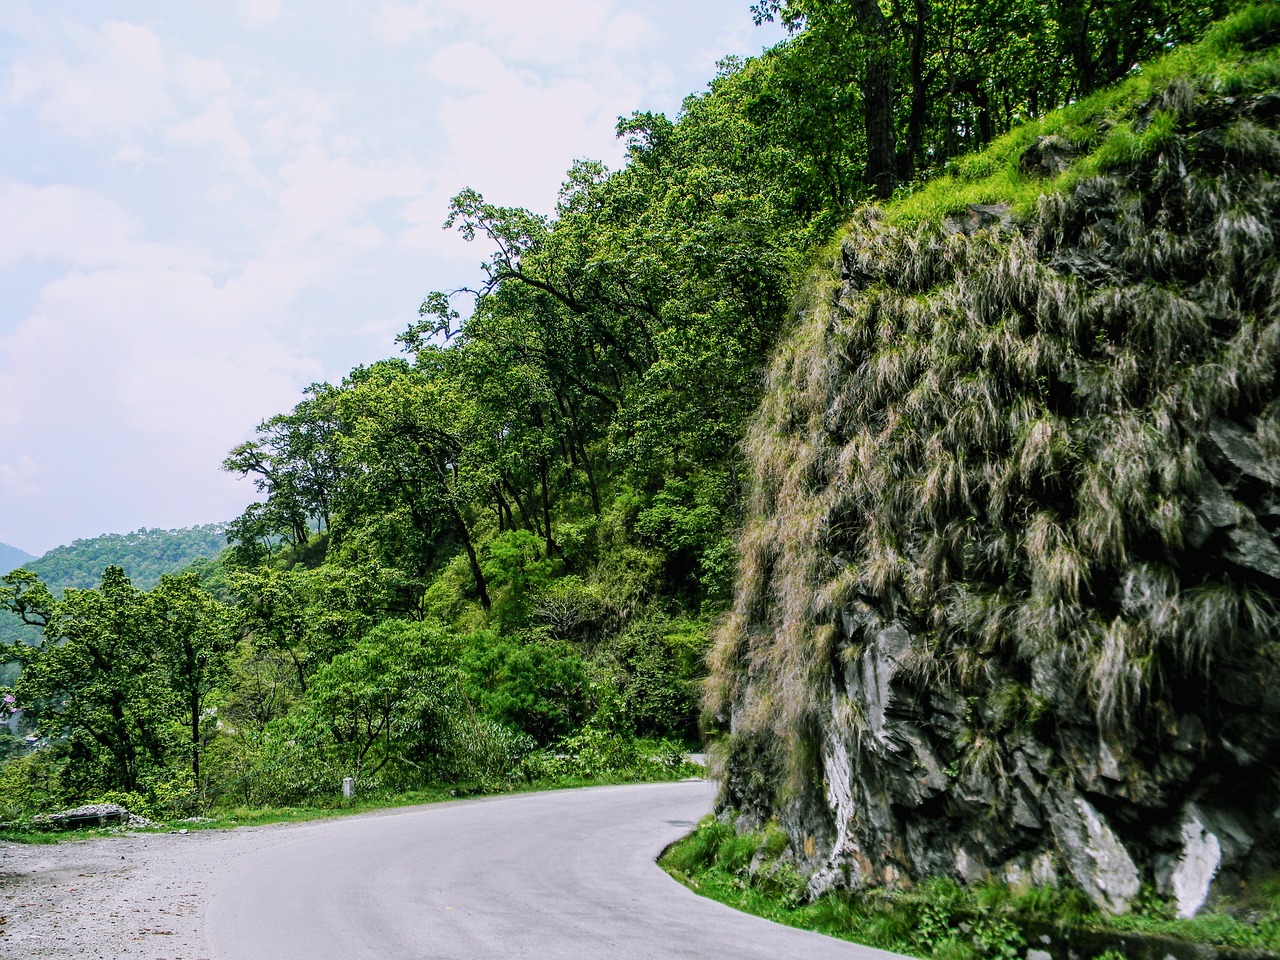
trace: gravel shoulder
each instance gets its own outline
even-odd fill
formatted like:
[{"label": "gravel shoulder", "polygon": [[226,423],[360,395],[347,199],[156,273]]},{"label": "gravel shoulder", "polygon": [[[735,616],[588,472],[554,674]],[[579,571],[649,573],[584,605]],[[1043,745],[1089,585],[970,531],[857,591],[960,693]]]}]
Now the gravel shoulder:
[{"label": "gravel shoulder", "polygon": [[113,837],[37,846],[0,842],[0,915],[7,918],[0,941],[0,956],[11,958],[134,958],[141,960],[210,960],[212,954],[205,939],[204,914],[215,875],[296,828],[292,825],[225,831],[202,831],[185,834],[135,833]]}]

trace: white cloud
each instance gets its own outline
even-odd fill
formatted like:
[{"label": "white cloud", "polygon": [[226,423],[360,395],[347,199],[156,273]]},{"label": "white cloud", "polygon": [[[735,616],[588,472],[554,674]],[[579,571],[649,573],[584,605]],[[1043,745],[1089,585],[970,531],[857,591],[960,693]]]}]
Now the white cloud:
[{"label": "white cloud", "polygon": [[18,498],[26,498],[38,494],[41,490],[39,480],[40,468],[38,463],[30,454],[22,453],[13,459],[0,462],[0,490],[7,496]]},{"label": "white cloud", "polygon": [[154,127],[159,121],[173,113],[174,106],[166,91],[167,69],[159,37],[149,29],[135,24],[109,21],[96,30],[75,29],[70,34],[79,55],[75,64],[58,55],[19,62],[10,71],[9,97],[16,103],[31,98],[40,99],[40,115],[47,121],[72,136],[124,136]]},{"label": "white cloud", "polygon": [[[690,83],[687,64],[722,29],[724,0],[684,8],[685,0],[654,0],[644,5],[605,0],[391,0],[365,5],[327,1],[286,9],[281,0],[243,0],[219,6],[167,6],[120,0],[105,23],[66,0],[16,0],[24,24],[0,54],[0,260],[0,436],[0,516],[9,521],[5,537],[33,550],[94,533],[228,519],[253,493],[218,470],[222,456],[259,421],[298,402],[300,387],[396,350],[390,339],[412,319],[426,291],[472,283],[487,249],[441,229],[450,196],[470,184],[494,201],[548,212],[571,159],[590,155],[617,166],[622,150],[611,135],[617,114],[668,106],[709,78],[710,64]],[[306,9],[296,30],[256,30]],[[13,25],[13,14],[0,11],[0,29]]]},{"label": "white cloud", "polygon": [[397,3],[383,2],[374,14],[371,26],[374,36],[383,43],[390,45],[401,45],[427,34],[436,23],[428,14],[426,8],[429,4],[412,5]]},{"label": "white cloud", "polygon": [[242,131],[230,106],[225,102],[216,104],[200,114],[171,126],[166,134],[173,142],[208,146],[233,164],[245,165],[253,153],[252,146]]},{"label": "white cloud", "polygon": [[0,231],[0,267],[27,258],[54,258],[80,266],[96,266],[119,259],[141,229],[139,221],[111,201],[91,191],[64,185],[36,187],[7,179],[0,179],[0,221],[10,225],[10,229]]},{"label": "white cloud", "polygon": [[264,26],[275,22],[280,17],[283,6],[283,0],[239,0],[239,10],[242,18],[252,26]]}]

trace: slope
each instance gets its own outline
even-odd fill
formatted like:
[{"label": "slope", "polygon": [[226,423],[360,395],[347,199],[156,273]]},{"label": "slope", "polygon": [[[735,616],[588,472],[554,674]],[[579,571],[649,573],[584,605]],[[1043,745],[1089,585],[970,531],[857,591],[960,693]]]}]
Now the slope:
[{"label": "slope", "polygon": [[814,893],[835,886],[907,886],[931,876],[1077,884],[1104,910],[1126,911],[1146,882],[1193,914],[1212,893],[1275,868],[1280,847],[1274,803],[1280,792],[1280,648],[1276,643],[1280,505],[1280,268],[1274,240],[1280,203],[1280,6],[1251,7],[1123,84],[1010,134],[915,195],[856,217],[827,268],[816,273],[797,331],[777,354],[749,444],[754,484],[734,610],[717,637],[708,703],[727,735],[725,803],[758,823],[778,816]]}]

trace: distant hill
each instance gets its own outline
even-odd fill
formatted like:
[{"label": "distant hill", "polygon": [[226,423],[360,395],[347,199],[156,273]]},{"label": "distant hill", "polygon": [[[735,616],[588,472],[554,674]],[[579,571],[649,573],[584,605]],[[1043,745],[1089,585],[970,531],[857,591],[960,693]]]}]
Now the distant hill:
[{"label": "distant hill", "polygon": [[105,567],[115,565],[123,567],[135,587],[146,590],[154,586],[162,574],[176,572],[198,559],[217,557],[226,546],[226,524],[214,523],[189,528],[165,530],[143,528],[128,534],[108,534],[89,539],[79,539],[68,545],[57,547],[23,566],[38,575],[55,593],[70,588],[90,588],[98,585]]},{"label": "distant hill", "polygon": [[34,556],[20,549],[5,543],[0,542],[0,573],[6,573],[36,560]]},{"label": "distant hill", "polygon": [[[163,574],[181,571],[198,559],[217,557],[226,546],[226,524],[216,523],[188,528],[167,530],[143,528],[128,534],[108,534],[55,548],[37,559],[6,545],[3,550],[12,551],[18,560],[11,563],[0,563],[5,573],[20,566],[36,574],[56,595],[68,588],[89,588],[98,586],[106,566],[117,565],[124,569],[135,587],[146,590],[154,586]],[[39,641],[39,630],[23,626],[13,615],[0,614],[0,644],[24,635],[29,642]],[[7,553],[0,553],[0,559],[7,557]]]}]

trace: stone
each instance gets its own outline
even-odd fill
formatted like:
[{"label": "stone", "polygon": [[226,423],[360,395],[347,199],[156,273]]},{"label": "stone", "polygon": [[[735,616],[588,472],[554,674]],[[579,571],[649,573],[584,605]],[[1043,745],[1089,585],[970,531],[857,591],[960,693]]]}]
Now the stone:
[{"label": "stone", "polygon": [[1181,826],[1182,853],[1171,875],[1171,886],[1180,918],[1192,918],[1208,898],[1212,883],[1222,863],[1222,849],[1220,841],[1208,828],[1195,805],[1188,805]]},{"label": "stone", "polygon": [[882,743],[886,742],[888,735],[886,718],[892,694],[891,681],[910,650],[911,640],[910,634],[900,625],[894,624],[878,633],[874,641],[867,647],[863,657],[863,690],[871,732]]},{"label": "stone", "polygon": [[1068,789],[1057,801],[1050,819],[1050,824],[1058,849],[1062,853],[1068,869],[1080,887],[1098,907],[1116,914],[1127,912],[1131,902],[1139,892],[1140,880],[1134,861],[1101,813],[1082,797]]},{"label": "stone", "polygon": [[33,822],[42,827],[50,829],[73,829],[83,827],[100,826],[127,823],[131,815],[125,807],[117,804],[107,803],[87,805],[33,818]]},{"label": "stone", "polygon": [[1240,521],[1241,510],[1228,496],[1220,483],[1212,476],[1206,475],[1202,478],[1196,497],[1195,508],[1188,520],[1184,536],[1191,547],[1198,549],[1204,546],[1215,530],[1232,527]]},{"label": "stone", "polygon": [[1078,154],[1078,149],[1069,141],[1055,135],[1039,136],[1023,153],[1019,159],[1019,166],[1022,172],[1035,176],[1051,177],[1065,172]]},{"label": "stone", "polygon": [[1040,829],[1043,825],[1035,804],[1025,788],[1019,788],[1014,791],[1014,799],[1012,811],[1013,822],[1019,826],[1034,830]]},{"label": "stone", "polygon": [[964,214],[946,218],[943,224],[944,231],[950,235],[959,234],[972,235],[981,230],[994,228],[1005,229],[1013,225],[1010,204],[968,204]]},{"label": "stone", "polygon": [[1035,858],[1031,865],[1031,880],[1037,886],[1057,887],[1059,883],[1059,871],[1055,860],[1052,854],[1046,851]]},{"label": "stone", "polygon": [[1272,579],[1280,580],[1280,549],[1273,538],[1261,525],[1251,513],[1243,512],[1240,523],[1228,531],[1229,549],[1223,553],[1225,558],[1238,565],[1264,574]]},{"label": "stone", "polygon": [[1253,478],[1273,487],[1280,487],[1280,468],[1265,455],[1255,438],[1239,424],[1222,418],[1214,418],[1207,434],[1215,451],[1227,462],[1242,474]]}]

